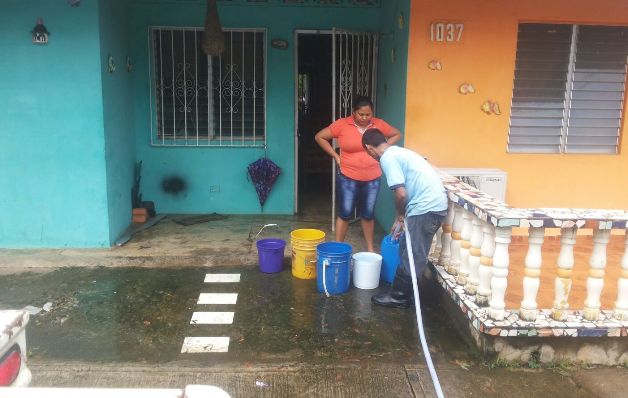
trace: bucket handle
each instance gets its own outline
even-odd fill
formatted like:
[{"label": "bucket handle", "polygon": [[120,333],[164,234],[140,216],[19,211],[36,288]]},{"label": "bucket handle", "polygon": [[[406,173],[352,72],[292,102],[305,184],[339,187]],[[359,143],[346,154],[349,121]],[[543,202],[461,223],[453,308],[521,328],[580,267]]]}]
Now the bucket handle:
[{"label": "bucket handle", "polygon": [[322,264],[323,272],[323,285],[325,293],[327,297],[330,297],[330,295],[327,289],[326,284],[326,269],[329,265],[330,263],[328,259],[324,259]]}]

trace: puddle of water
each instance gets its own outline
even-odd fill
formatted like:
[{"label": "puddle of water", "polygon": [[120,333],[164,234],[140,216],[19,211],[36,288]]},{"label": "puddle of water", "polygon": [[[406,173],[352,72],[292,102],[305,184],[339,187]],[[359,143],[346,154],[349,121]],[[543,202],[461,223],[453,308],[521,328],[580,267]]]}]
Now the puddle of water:
[{"label": "puddle of water", "polygon": [[[276,274],[262,274],[255,268],[214,267],[210,269],[63,268],[46,274],[24,273],[4,276],[0,282],[0,308],[21,308],[27,305],[41,306],[48,301],[53,303],[52,311],[32,316],[27,332],[30,356],[49,359],[109,362],[128,361],[161,362],[186,360],[206,364],[221,361],[351,361],[382,360],[405,363],[418,360],[418,339],[413,311],[371,307],[370,298],[378,289],[370,291],[352,288],[347,294],[328,298],[317,292],[315,280],[304,281],[293,278],[289,270]],[[424,312],[426,331],[434,352],[449,352],[461,358],[470,358],[469,350],[450,327],[443,314],[428,305]],[[188,336],[230,336],[229,354],[180,354],[183,339]],[[234,323],[230,325],[189,325],[193,311],[235,311]],[[237,305],[196,305],[199,293],[233,292],[239,294]],[[203,284],[205,273],[233,273],[242,273],[241,283]]]}]

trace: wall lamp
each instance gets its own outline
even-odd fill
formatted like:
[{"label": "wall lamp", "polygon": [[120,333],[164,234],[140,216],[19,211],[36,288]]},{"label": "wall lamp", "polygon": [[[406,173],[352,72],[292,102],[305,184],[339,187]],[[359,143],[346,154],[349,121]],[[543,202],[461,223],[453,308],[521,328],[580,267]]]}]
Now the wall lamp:
[{"label": "wall lamp", "polygon": [[36,25],[33,29],[31,33],[32,33],[32,42],[35,44],[48,44],[48,36],[51,34],[47,30],[43,23],[43,19],[39,18]]}]

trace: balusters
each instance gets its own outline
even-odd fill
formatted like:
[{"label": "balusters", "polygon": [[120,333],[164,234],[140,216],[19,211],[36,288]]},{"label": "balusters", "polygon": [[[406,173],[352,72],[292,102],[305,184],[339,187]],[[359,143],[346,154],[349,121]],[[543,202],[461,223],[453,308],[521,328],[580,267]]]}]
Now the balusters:
[{"label": "balusters", "polygon": [[604,283],[605,266],[607,261],[606,248],[610,238],[610,229],[594,229],[593,234],[593,248],[589,263],[590,267],[589,272],[589,276],[587,279],[587,299],[585,300],[583,314],[585,319],[593,321],[599,319],[600,309],[600,298]]},{"label": "balusters", "polygon": [[525,275],[523,281],[523,298],[521,305],[520,318],[527,321],[535,321],[538,313],[536,299],[540,283],[540,279],[542,260],[542,246],[544,239],[545,229],[541,227],[529,227],[528,250],[525,260]]},{"label": "balusters", "polygon": [[507,286],[507,280],[509,261],[509,245],[511,241],[512,228],[508,227],[497,227],[495,238],[495,253],[493,257],[493,271],[491,281],[491,290],[492,292],[490,302],[489,316],[495,320],[503,320],[505,311],[505,303],[504,299]]},{"label": "balusters", "polygon": [[469,276],[465,288],[465,292],[471,295],[475,295],[476,294],[479,282],[479,269],[481,258],[481,248],[483,241],[482,221],[476,215],[472,215],[472,229],[470,241],[470,245],[468,262],[469,268]]},{"label": "balusters", "polygon": [[440,227],[434,236],[431,248],[430,249],[429,259],[433,264],[437,263],[440,256],[440,253],[442,249],[442,236],[443,232],[442,227]]},{"label": "balusters", "polygon": [[466,284],[469,274],[469,267],[468,263],[469,255],[470,244],[470,240],[472,225],[472,213],[464,209],[463,210],[463,221],[461,233],[460,250],[460,262],[459,271],[456,279],[456,283],[463,286]]},{"label": "balusters", "polygon": [[476,304],[483,306],[487,306],[491,295],[491,284],[492,272],[493,258],[495,250],[495,228],[489,222],[483,222],[482,227],[483,237],[481,249],[480,265],[478,269],[478,274],[479,280],[476,298]]},{"label": "balusters", "polygon": [[463,217],[464,209],[458,205],[454,205],[454,216],[451,235],[452,239],[450,246],[451,246],[451,254],[449,267],[448,272],[453,275],[457,275],[459,271],[460,265],[460,255],[461,233],[463,221]]},{"label": "balusters", "polygon": [[621,320],[628,320],[628,228],[626,232],[624,253],[621,262],[621,271],[620,278],[618,281],[618,291],[617,300],[615,304],[615,318]]},{"label": "balusters", "polygon": [[439,259],[438,260],[439,264],[443,267],[448,271],[450,263],[451,245],[451,240],[452,226],[454,215],[454,205],[450,201],[447,214],[445,218],[441,227],[442,231],[441,240],[441,245],[442,245]]},{"label": "balusters", "polygon": [[576,228],[561,228],[561,247],[557,262],[557,276],[555,279],[555,295],[552,312],[552,318],[558,321],[563,321],[567,320],[568,315],[567,311],[569,307],[568,300],[571,289],[572,281],[571,277],[574,263],[573,246],[575,245]]}]

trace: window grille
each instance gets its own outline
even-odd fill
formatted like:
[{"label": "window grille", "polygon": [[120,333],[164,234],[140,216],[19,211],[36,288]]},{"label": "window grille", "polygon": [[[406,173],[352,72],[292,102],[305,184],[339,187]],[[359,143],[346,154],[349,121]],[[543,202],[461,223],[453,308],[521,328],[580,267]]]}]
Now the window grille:
[{"label": "window grille", "polygon": [[626,64],[628,53],[628,27],[623,27],[525,23],[519,25],[514,84],[511,112],[508,148],[510,152],[535,153],[617,153],[623,108],[626,77]]},{"label": "window grille", "polygon": [[225,51],[219,56],[207,56],[202,50],[203,28],[176,28],[156,27],[151,29],[151,39],[153,54],[153,69],[151,75],[153,80],[154,96],[153,126],[151,130],[151,144],[158,146],[227,146],[264,147],[266,142],[265,82],[266,78],[265,49],[266,35],[264,30],[257,29],[235,30],[225,30]]}]

